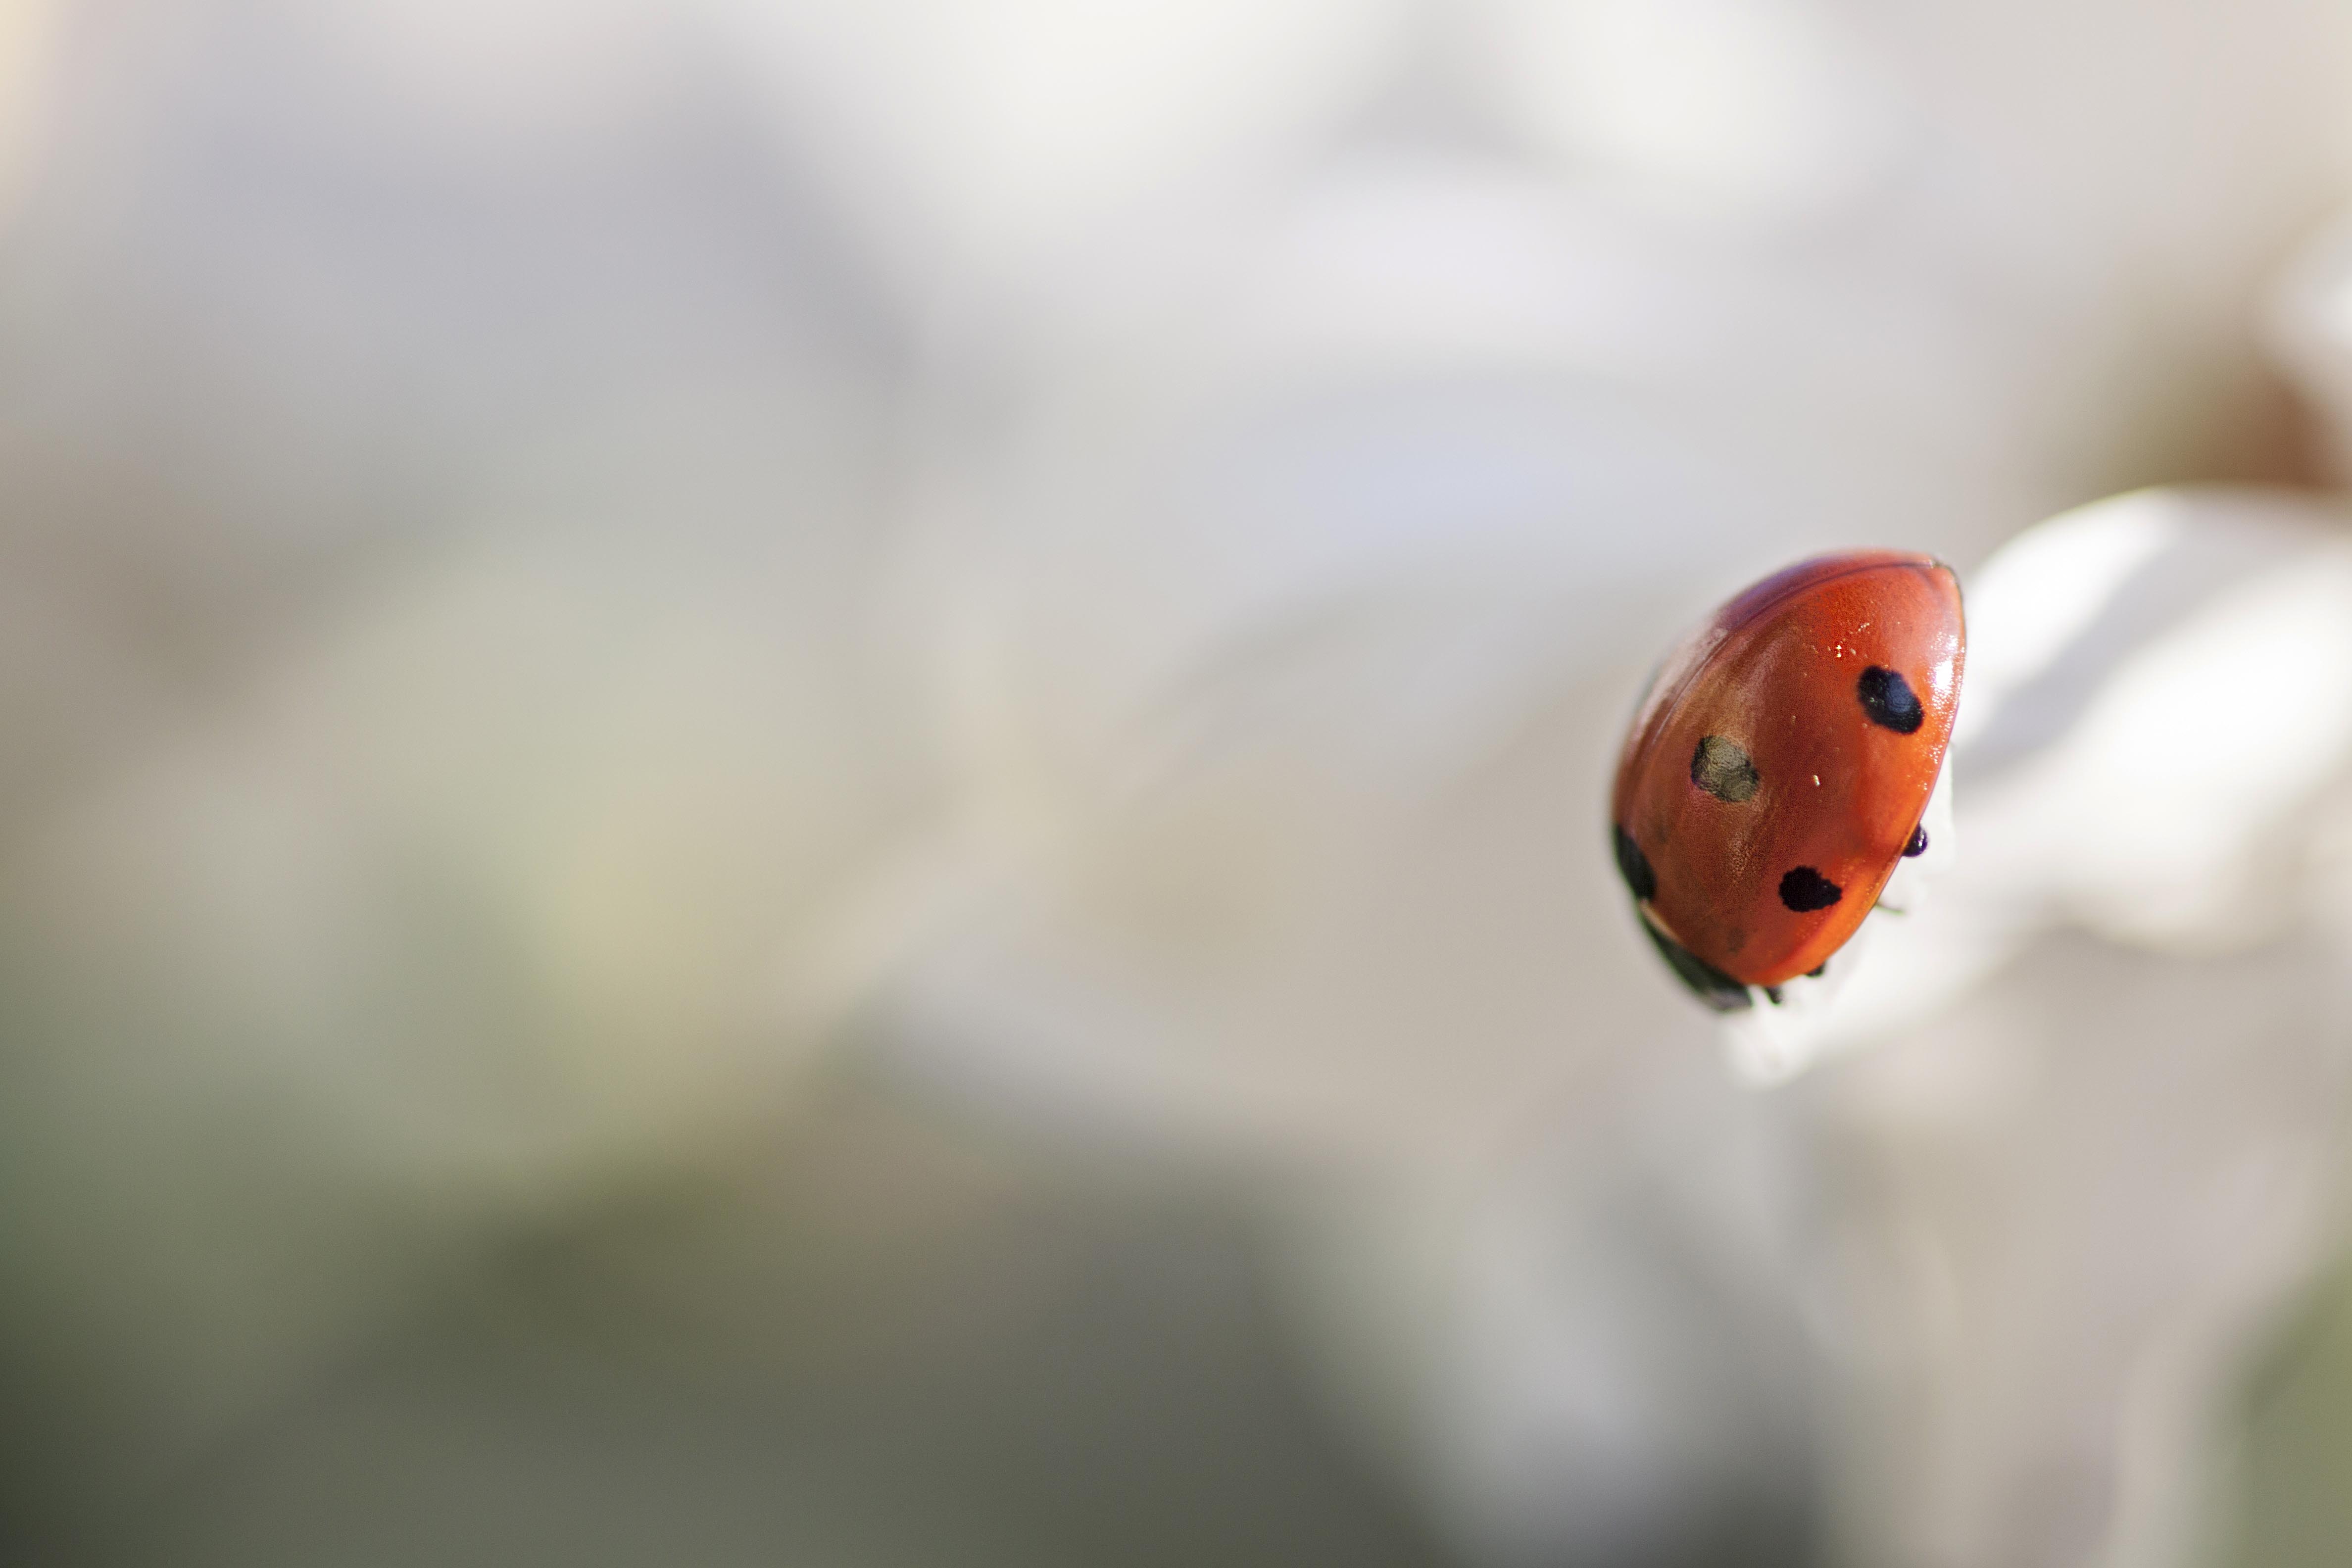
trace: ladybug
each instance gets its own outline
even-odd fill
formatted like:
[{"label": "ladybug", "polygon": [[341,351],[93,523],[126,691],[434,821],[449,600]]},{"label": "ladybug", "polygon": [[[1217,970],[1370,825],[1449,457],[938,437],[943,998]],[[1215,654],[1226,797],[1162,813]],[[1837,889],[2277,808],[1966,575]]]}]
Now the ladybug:
[{"label": "ladybug", "polygon": [[1615,858],[1645,931],[1675,974],[1706,1004],[1723,1012],[1751,1006],[1755,986],[1777,1005],[1785,982],[1816,973],[1862,924],[1900,860],[1927,848],[1922,819],[1945,761],[1959,693],[1966,648],[1961,596],[1953,569],[1927,555],[1874,551],[1817,556],[1763,579],[1725,604],[1666,658],[1640,704],[1621,752],[1610,807]]}]

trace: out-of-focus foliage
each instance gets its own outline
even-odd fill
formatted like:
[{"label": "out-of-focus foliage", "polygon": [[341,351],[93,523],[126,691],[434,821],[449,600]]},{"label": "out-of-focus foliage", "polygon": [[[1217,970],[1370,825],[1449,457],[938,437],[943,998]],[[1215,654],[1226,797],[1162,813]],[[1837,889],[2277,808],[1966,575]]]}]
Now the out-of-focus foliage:
[{"label": "out-of-focus foliage", "polygon": [[2231,1459],[2240,1491],[2236,1512],[2238,1530],[2224,1563],[2302,1568],[2337,1562],[2352,1534],[2352,1502],[2342,1482],[2352,1459],[2352,1300],[2339,1268],[2252,1371],[2242,1413],[2243,1437]]}]

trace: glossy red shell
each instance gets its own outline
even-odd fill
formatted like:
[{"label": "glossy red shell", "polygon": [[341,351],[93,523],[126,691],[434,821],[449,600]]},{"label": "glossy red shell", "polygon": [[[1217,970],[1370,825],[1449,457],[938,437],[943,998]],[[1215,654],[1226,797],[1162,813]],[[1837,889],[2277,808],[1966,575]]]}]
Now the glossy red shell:
[{"label": "glossy red shell", "polygon": [[[1721,973],[1747,984],[1775,985],[1820,967],[1863,923],[1919,824],[1945,760],[1962,679],[1965,640],[1960,589],[1952,569],[1925,555],[1868,551],[1810,559],[1758,583],[1725,605],[1671,654],[1643,700],[1622,750],[1611,805],[1613,824],[1636,845],[1652,887],[1642,910],[1660,931]],[[1864,693],[1893,690],[1891,671],[1913,703],[1897,714],[1912,730],[1874,718]],[[1833,888],[1836,900],[1823,908],[1792,907],[1804,904],[1806,889]]]}]

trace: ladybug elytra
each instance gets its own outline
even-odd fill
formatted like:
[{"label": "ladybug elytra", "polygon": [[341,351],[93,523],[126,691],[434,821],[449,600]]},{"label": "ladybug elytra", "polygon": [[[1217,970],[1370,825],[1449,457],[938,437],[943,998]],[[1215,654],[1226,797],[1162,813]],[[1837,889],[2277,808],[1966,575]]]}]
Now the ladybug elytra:
[{"label": "ladybug elytra", "polygon": [[1678,977],[1710,1005],[1725,1011],[1751,1005],[1753,986],[1778,1001],[1781,984],[1817,973],[1862,924],[1900,860],[1927,847],[1922,819],[1944,763],[1960,689],[1966,641],[1958,578],[1949,567],[1924,554],[1864,551],[1812,558],[1764,579],[1727,603],[1670,654],[1643,700],[1621,752],[1610,808],[1616,860],[1646,931]]}]

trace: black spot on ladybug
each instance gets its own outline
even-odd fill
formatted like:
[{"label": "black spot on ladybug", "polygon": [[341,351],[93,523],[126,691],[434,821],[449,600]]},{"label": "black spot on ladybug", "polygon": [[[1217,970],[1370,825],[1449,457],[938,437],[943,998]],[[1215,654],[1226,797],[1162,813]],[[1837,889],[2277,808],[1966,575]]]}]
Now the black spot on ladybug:
[{"label": "black spot on ladybug", "polygon": [[1820,978],[1825,974],[1827,964],[1826,959],[1813,970],[1806,973],[1808,978]]},{"label": "black spot on ladybug", "polygon": [[1754,796],[1761,781],[1750,756],[1737,743],[1722,736],[1709,735],[1699,740],[1690,764],[1691,782],[1719,800],[1731,804],[1746,803]]},{"label": "black spot on ladybug", "polygon": [[1659,929],[1645,914],[1640,923],[1675,975],[1706,1005],[1719,1013],[1751,1008],[1753,1001],[1747,985],[1705,962]]},{"label": "black spot on ladybug", "polygon": [[1615,858],[1621,875],[1635,899],[1643,902],[1654,899],[1658,889],[1654,869],[1636,841],[1621,826],[1612,826]]},{"label": "black spot on ladybug", "polygon": [[1786,873],[1780,883],[1780,897],[1784,905],[1793,912],[1810,912],[1830,908],[1842,899],[1843,889],[1811,867],[1799,866]]},{"label": "black spot on ladybug", "polygon": [[1915,858],[1923,854],[1928,847],[1929,841],[1923,826],[1916,826],[1913,834],[1902,853],[1906,858]]},{"label": "black spot on ladybug", "polygon": [[1904,734],[1915,733],[1922,725],[1925,714],[1916,696],[1905,678],[1898,672],[1875,665],[1864,668],[1857,681],[1857,696],[1867,716],[1874,723]]}]

